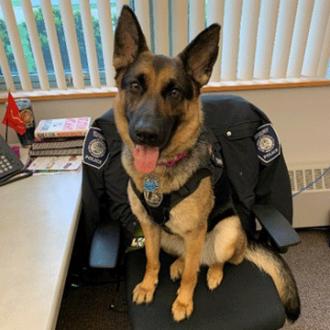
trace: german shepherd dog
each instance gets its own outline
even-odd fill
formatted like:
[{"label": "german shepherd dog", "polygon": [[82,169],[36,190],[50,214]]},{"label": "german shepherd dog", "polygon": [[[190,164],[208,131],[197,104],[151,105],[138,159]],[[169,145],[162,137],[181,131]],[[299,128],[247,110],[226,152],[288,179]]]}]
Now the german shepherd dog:
[{"label": "german shepherd dog", "polygon": [[144,278],[133,290],[133,301],[137,304],[152,302],[157,283],[160,266],[159,258],[160,248],[178,257],[170,267],[170,276],[172,280],[182,279],[172,306],[172,314],[175,321],[181,321],[190,316],[193,310],[193,296],[200,264],[208,265],[207,284],[210,290],[214,290],[221,283],[223,276],[223,266],[227,262],[237,265],[245,258],[251,261],[272,277],[286,310],[288,319],[293,320],[298,318],[300,311],[299,298],[295,282],[290,271],[280,257],[260,246],[248,242],[238,216],[231,216],[220,221],[211,232],[207,233],[207,221],[214,204],[214,196],[210,175],[202,178],[196,190],[181,201],[170,210],[169,219],[166,223],[166,230],[154,222],[138,196],[138,192],[143,194],[150,205],[157,204],[163,195],[176,191],[182,187],[210,157],[210,146],[202,141],[203,115],[199,98],[202,86],[208,82],[217,56],[220,30],[220,26],[214,23],[202,32],[175,58],[152,54],[148,49],[144,35],[135,15],[128,7],[124,6],[120,16],[115,34],[113,64],[116,71],[116,83],[119,91],[115,101],[115,122],[123,142],[122,163],[130,178],[128,186],[128,197],[132,211],[138,219],[145,237],[146,267]]}]

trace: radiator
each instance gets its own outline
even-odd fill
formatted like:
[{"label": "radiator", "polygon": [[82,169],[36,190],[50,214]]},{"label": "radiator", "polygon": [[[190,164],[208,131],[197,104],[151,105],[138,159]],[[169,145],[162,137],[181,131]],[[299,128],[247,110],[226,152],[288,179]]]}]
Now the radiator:
[{"label": "radiator", "polygon": [[305,190],[299,193],[305,186],[312,182],[326,171],[329,165],[330,164],[318,164],[316,165],[290,166],[289,169],[291,184],[293,194],[297,194],[293,199],[293,211],[294,209],[293,226],[297,228],[309,227],[330,226],[330,170],[317,182]]}]

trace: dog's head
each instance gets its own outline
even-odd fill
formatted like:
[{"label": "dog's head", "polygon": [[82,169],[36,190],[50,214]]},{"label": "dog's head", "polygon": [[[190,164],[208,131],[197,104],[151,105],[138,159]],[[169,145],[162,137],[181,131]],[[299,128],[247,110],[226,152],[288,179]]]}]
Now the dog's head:
[{"label": "dog's head", "polygon": [[148,173],[154,170],[160,157],[164,159],[169,158],[192,147],[198,137],[200,128],[202,124],[202,115],[199,102],[200,88],[208,82],[217,56],[220,30],[220,26],[215,23],[199,34],[180,54],[173,58],[161,55],[154,55],[149,50],[144,35],[135,15],[128,6],[124,6],[119,19],[115,34],[115,41],[113,62],[116,72],[116,82],[119,92],[116,100],[115,113],[116,124],[119,132],[124,142],[132,152],[136,169],[141,172]]}]

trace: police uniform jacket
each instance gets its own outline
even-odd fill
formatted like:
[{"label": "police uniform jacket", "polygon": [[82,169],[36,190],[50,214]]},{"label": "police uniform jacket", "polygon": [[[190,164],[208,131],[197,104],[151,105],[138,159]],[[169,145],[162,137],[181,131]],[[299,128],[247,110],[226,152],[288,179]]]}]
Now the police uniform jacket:
[{"label": "police uniform jacket", "polygon": [[[252,212],[252,208],[256,203],[261,204],[271,205],[281,212],[292,223],[292,202],[290,184],[288,173],[278,137],[267,116],[260,110],[252,104],[240,97],[228,95],[212,94],[203,94],[202,101],[206,128],[210,133],[213,151],[230,182],[235,208],[248,235],[252,238],[255,232],[255,218]],[[90,243],[93,233],[98,224],[103,221],[119,221],[126,230],[124,231],[129,238],[137,226],[137,220],[131,212],[128,202],[127,193],[128,177],[121,164],[121,149],[122,143],[114,122],[113,110],[110,110],[94,122],[86,138],[84,146],[82,203],[82,221],[88,244]]]}]

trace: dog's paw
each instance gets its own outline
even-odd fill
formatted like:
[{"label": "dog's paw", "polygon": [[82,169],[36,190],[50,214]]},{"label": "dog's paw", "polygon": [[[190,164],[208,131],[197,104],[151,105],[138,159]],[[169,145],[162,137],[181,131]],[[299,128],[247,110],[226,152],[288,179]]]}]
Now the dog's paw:
[{"label": "dog's paw", "polygon": [[189,318],[192,313],[193,309],[193,304],[192,300],[185,302],[180,301],[179,297],[177,297],[172,306],[172,314],[175,321],[179,322],[185,319]]},{"label": "dog's paw", "polygon": [[209,289],[212,290],[213,290],[219,286],[223,278],[223,270],[221,266],[219,265],[213,265],[209,267],[207,274],[207,284]]},{"label": "dog's paw", "polygon": [[153,299],[154,294],[156,286],[150,287],[145,287],[142,282],[137,285],[136,286],[133,291],[133,302],[137,304],[150,303]]},{"label": "dog's paw", "polygon": [[184,263],[183,259],[179,258],[178,258],[171,264],[170,269],[170,277],[172,281],[175,281],[181,278],[184,268]]}]

